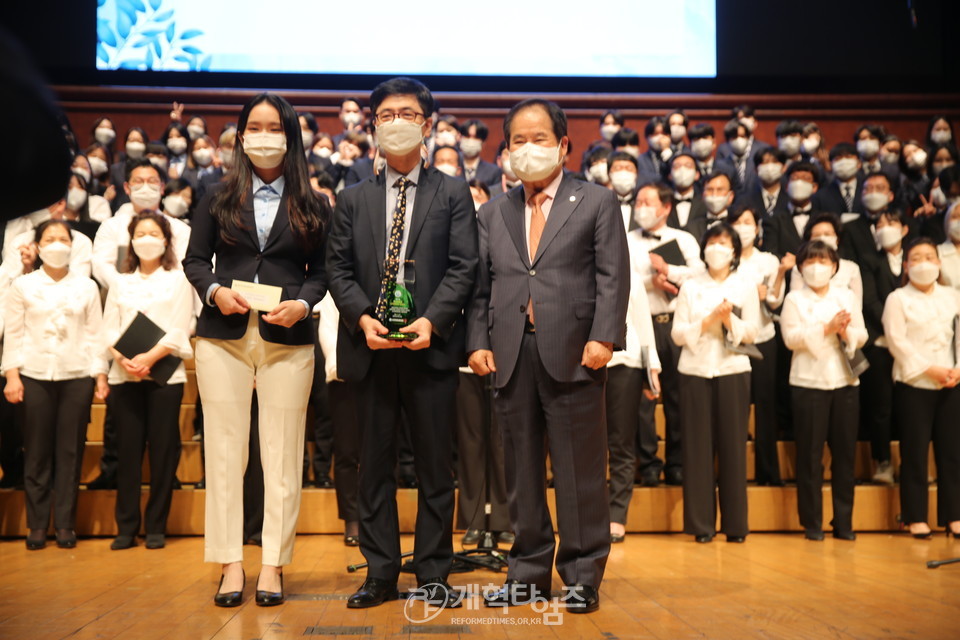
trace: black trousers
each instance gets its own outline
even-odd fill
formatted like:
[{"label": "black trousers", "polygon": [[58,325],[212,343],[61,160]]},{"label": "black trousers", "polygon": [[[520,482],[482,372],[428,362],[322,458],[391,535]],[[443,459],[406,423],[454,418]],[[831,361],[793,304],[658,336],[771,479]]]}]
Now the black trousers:
[{"label": "black trousers", "polygon": [[21,375],[24,388],[23,414],[24,418],[24,473],[27,523],[29,529],[48,529],[50,522],[50,513],[52,504],[54,525],[58,529],[75,529],[77,500],[82,459],[90,413],[94,381],[89,377],[58,381],[40,381]]},{"label": "black trousers", "polygon": [[636,465],[636,436],[639,424],[637,415],[643,395],[642,386],[646,374],[644,370],[621,365],[608,368],[608,378],[606,386],[605,401],[607,421],[610,520],[615,523],[626,524],[627,513],[633,490]]},{"label": "black trousers", "polygon": [[637,443],[640,470],[658,473],[664,468],[679,468],[682,464],[682,444],[680,420],[680,401],[678,363],[681,349],[673,340],[670,334],[673,322],[673,315],[669,314],[669,322],[657,322],[658,315],[654,317],[653,328],[657,352],[660,359],[662,368],[659,375],[661,394],[666,425],[666,439],[665,461],[661,461],[657,456],[658,441],[656,432],[655,411],[657,401],[641,396],[639,412],[640,419]]},{"label": "black trousers", "polygon": [[[746,536],[749,532],[748,519],[746,469],[746,444],[749,416],[750,372],[710,378],[680,374],[680,400],[684,409],[681,414],[681,423],[684,442],[683,453],[683,498],[684,532],[693,535],[714,535],[716,531],[718,486],[721,518],[720,531],[729,536]],[[714,465],[715,459],[719,470],[718,477],[715,481]]]},{"label": "black trousers", "polygon": [[118,466],[118,435],[114,415],[113,400],[109,395],[105,402],[105,415],[103,427],[103,435],[100,465],[100,474],[106,478],[111,479],[116,477]]},{"label": "black trousers", "polygon": [[144,529],[147,534],[165,533],[172,497],[173,487],[181,451],[179,427],[179,414],[184,388],[183,384],[160,385],[153,381],[146,380],[112,386],[114,418],[117,426],[118,463],[117,472],[117,492],[115,514],[119,535],[135,536],[140,532],[141,518],[140,509],[142,466],[145,450],[149,445],[150,477],[150,491],[143,518]]},{"label": "black trousers", "polygon": [[863,352],[871,367],[860,376],[861,422],[861,439],[869,439],[871,446],[872,458],[879,462],[888,462],[891,458],[891,445],[893,425],[893,382],[892,378],[893,358],[888,350],[874,345],[864,347]]},{"label": "black trousers", "polygon": [[318,341],[315,339],[315,362],[313,382],[311,389],[309,402],[313,410],[314,419],[312,424],[307,425],[306,441],[312,441],[314,445],[314,452],[311,460],[306,445],[304,449],[303,476],[305,481],[308,477],[312,465],[314,479],[318,481],[329,478],[332,464],[333,448],[333,426],[330,413],[328,391],[325,376],[324,357]]},{"label": "black trousers", "polygon": [[756,345],[763,356],[762,360],[751,360],[752,367],[750,381],[751,397],[754,406],[755,428],[755,479],[757,483],[770,483],[779,484],[781,480],[777,445],[779,430],[777,414],[777,358],[778,350],[776,339],[774,338]]},{"label": "black trousers", "polygon": [[821,390],[792,386],[793,425],[796,443],[798,512],[801,524],[806,530],[819,531],[823,529],[822,498],[823,472],[822,460],[824,445],[828,443],[831,453],[831,480],[833,507],[833,531],[852,532],[852,516],[855,485],[854,468],[857,432],[859,421],[859,389],[853,385],[833,390]]},{"label": "black trousers", "polygon": [[457,407],[457,427],[459,498],[458,527],[465,529],[487,529],[484,508],[488,483],[491,508],[489,529],[493,531],[510,531],[510,523],[506,492],[502,438],[498,422],[493,412],[492,396],[489,377],[460,373],[460,381],[456,397]]},{"label": "black trousers", "polygon": [[0,394],[0,467],[5,484],[12,486],[22,483],[24,471],[23,440],[22,427],[21,429],[22,412],[21,408],[11,404]]},{"label": "black trousers", "polygon": [[553,467],[559,541],[555,562],[557,571],[565,585],[586,584],[599,589],[610,548],[608,499],[606,481],[606,454],[607,450],[603,383],[598,381],[580,382],[558,382],[550,377],[540,359],[535,334],[527,333],[523,337],[516,367],[508,383],[495,393],[495,407],[503,438],[505,476],[511,522],[516,538],[509,554],[508,578],[549,590],[556,543],[546,499],[546,453],[548,446]]},{"label": "black trousers", "polygon": [[333,429],[333,441],[335,480],[335,487],[338,509],[338,517],[345,522],[357,522],[360,518],[358,502],[358,492],[360,439],[354,384],[343,382],[331,382],[327,385],[331,418]]},{"label": "black trousers", "polygon": [[257,393],[255,389],[252,396],[250,426],[250,439],[248,445],[248,461],[243,478],[243,540],[261,540],[264,515],[264,480],[260,449],[259,426],[259,409]]},{"label": "black trousers", "polygon": [[937,474],[937,524],[943,526],[960,519],[960,388],[933,390],[918,389],[898,382],[895,386],[895,404],[900,433],[900,452],[901,456],[900,485],[902,518],[905,523],[928,522],[928,456],[930,443],[933,443]]},{"label": "black trousers", "polygon": [[429,368],[420,354],[404,349],[375,352],[368,375],[356,384],[356,403],[361,435],[359,480],[360,534],[360,549],[369,564],[368,576],[396,582],[401,565],[396,493],[397,485],[395,473],[398,447],[398,426],[402,409],[408,418],[417,480],[419,485],[414,550],[415,573],[420,580],[448,576],[452,560],[452,524],[455,498],[451,454],[452,433],[455,426],[455,397],[458,380],[457,370],[440,371]]}]

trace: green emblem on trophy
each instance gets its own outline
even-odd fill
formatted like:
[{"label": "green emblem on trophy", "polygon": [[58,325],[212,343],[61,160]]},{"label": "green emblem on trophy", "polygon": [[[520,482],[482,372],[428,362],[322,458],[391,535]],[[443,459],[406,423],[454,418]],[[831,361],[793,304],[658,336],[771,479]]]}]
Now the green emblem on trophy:
[{"label": "green emblem on trophy", "polygon": [[404,265],[403,284],[395,282],[388,284],[386,292],[386,307],[381,322],[390,331],[385,337],[391,340],[412,341],[417,337],[417,333],[409,333],[401,332],[400,329],[408,325],[416,319],[416,313],[413,295],[415,280],[414,261],[405,261]]}]

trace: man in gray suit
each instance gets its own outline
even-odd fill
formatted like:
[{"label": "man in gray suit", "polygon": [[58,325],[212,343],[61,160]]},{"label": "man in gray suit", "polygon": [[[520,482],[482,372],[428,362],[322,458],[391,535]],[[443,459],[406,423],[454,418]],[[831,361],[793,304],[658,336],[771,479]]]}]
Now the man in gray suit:
[{"label": "man in gray suit", "polygon": [[629,288],[629,258],[621,212],[614,192],[564,175],[562,162],[569,146],[565,113],[553,102],[535,99],[515,105],[505,117],[504,130],[513,170],[523,183],[482,206],[478,213],[480,237],[480,264],[475,295],[467,310],[467,347],[471,367],[478,375],[494,374],[496,416],[502,426],[510,517],[516,540],[510,552],[507,582],[502,589],[486,598],[488,606],[516,605],[549,596],[555,542],[546,500],[545,457],[548,444],[554,472],[560,540],[556,568],[566,587],[562,599],[570,612],[590,612],[599,606],[598,592],[609,550],[609,516],[606,483],[606,433],[604,409],[605,366],[615,348],[623,348]]}]

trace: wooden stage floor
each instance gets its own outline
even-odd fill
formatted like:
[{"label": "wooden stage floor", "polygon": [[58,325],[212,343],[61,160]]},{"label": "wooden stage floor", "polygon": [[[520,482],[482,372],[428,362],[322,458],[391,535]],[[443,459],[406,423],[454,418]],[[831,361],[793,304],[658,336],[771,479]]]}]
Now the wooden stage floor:
[{"label": "wooden stage floor", "polygon": [[[611,551],[598,613],[575,616],[549,605],[542,614],[527,606],[502,611],[475,606],[480,589],[501,584],[505,575],[487,571],[451,575],[450,583],[469,589],[467,605],[459,610],[425,611],[420,603],[393,602],[368,610],[347,610],[344,600],[363,581],[364,572],[346,573],[345,565],[363,561],[358,549],[344,547],[339,535],[299,535],[294,560],[285,575],[289,601],[276,608],[259,608],[252,603],[260,549],[246,546],[247,586],[244,605],[236,609],[218,609],[211,604],[218,577],[217,566],[202,564],[202,537],[169,538],[166,549],[110,551],[110,538],[82,539],[75,550],[59,550],[52,544],[42,551],[26,551],[23,539],[0,540],[0,636],[3,640],[92,639],[195,639],[372,638],[395,637],[452,638],[595,638],[599,640],[708,638],[861,639],[879,638],[952,639],[960,638],[960,563],[928,570],[926,561],[960,556],[960,541],[946,539],[942,531],[931,540],[919,541],[902,534],[862,533],[856,542],[808,542],[799,534],[753,533],[742,546],[721,541],[701,546],[682,534],[633,534]],[[413,576],[403,574],[400,589],[415,587]],[[404,549],[412,544],[411,536],[403,536]],[[562,586],[555,576],[554,590]]]}]

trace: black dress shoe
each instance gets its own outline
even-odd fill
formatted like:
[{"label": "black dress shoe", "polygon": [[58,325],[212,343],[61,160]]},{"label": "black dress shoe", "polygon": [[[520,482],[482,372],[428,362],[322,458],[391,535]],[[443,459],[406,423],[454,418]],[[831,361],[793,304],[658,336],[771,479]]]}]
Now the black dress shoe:
[{"label": "black dress shoe", "polygon": [[666,468],[664,472],[665,483],[668,485],[677,486],[682,485],[683,481],[682,468]]},{"label": "black dress shoe", "polygon": [[252,534],[246,537],[244,544],[252,546],[262,546],[262,534],[258,532],[259,533]]},{"label": "black dress shoe", "polygon": [[0,480],[0,489],[11,489],[22,488],[23,484],[23,480],[22,477],[15,477],[10,474],[5,474]]},{"label": "black dress shoe", "polygon": [[732,543],[745,543],[745,536],[733,536],[727,535],[726,538],[727,542]]},{"label": "black dress shoe", "polygon": [[695,542],[702,544],[704,544],[712,542],[714,535],[703,534],[695,536]]},{"label": "black dress shoe", "polygon": [[617,534],[610,534],[610,542],[613,544],[623,543],[625,539],[625,535]]},{"label": "black dress shoe", "polygon": [[280,592],[273,592],[257,589],[255,595],[255,602],[257,606],[266,607],[280,605],[285,601],[283,586],[283,575],[281,571],[279,575],[280,581]]},{"label": "black dress shoe", "polygon": [[399,599],[399,593],[395,581],[368,577],[357,591],[347,600],[347,608],[366,608],[380,605],[388,601]]},{"label": "black dress shoe", "polygon": [[646,471],[641,473],[641,486],[646,487],[655,487],[659,486],[660,480],[660,471]]},{"label": "black dress shoe", "polygon": [[515,533],[508,531],[501,531],[497,536],[498,541],[505,544],[510,544],[512,545],[515,541]]},{"label": "black dress shoe", "polygon": [[194,489],[197,490],[201,490],[205,489],[205,478],[203,478],[196,483],[195,482]]},{"label": "black dress shoe", "polygon": [[470,545],[476,544],[480,541],[481,533],[479,529],[468,529],[461,540],[461,544]]},{"label": "black dress shoe", "polygon": [[831,533],[833,538],[847,541],[856,541],[856,534],[852,531],[839,531],[835,530]]},{"label": "black dress shoe", "polygon": [[519,606],[533,603],[539,600],[549,599],[549,590],[541,589],[534,585],[523,583],[515,579],[507,579],[501,589],[483,595],[485,606],[490,607]]},{"label": "black dress shoe", "polygon": [[36,529],[30,531],[25,541],[26,547],[29,550],[38,550],[43,549],[46,545],[46,530]]},{"label": "black dress shoe", "polygon": [[91,482],[87,484],[87,490],[112,490],[116,489],[116,480],[115,476],[109,476],[102,474]]},{"label": "black dress shoe", "polygon": [[57,529],[56,534],[56,543],[59,548],[70,549],[75,548],[77,544],[77,537],[75,531],[71,529]]},{"label": "black dress shoe", "polygon": [[409,489],[413,489],[418,487],[418,483],[415,476],[408,476],[404,475],[399,478],[398,484],[400,488]]},{"label": "black dress shoe", "polygon": [[[243,596],[243,589],[231,592],[220,593],[218,586],[218,591],[214,597],[214,602],[216,606],[228,608],[239,606],[242,602]],[[221,575],[220,586],[222,586],[224,579],[224,575]],[[243,580],[245,583],[245,572],[243,572]]]},{"label": "black dress shoe", "polygon": [[804,537],[808,540],[815,541],[824,541],[824,535],[823,531],[819,530],[810,529],[806,529],[804,533]]},{"label": "black dress shoe", "polygon": [[165,535],[161,533],[154,533],[152,534],[147,534],[145,538],[145,547],[148,549],[160,549],[165,547]]},{"label": "black dress shoe", "polygon": [[134,536],[118,535],[110,545],[111,550],[124,550],[136,546],[136,539]]},{"label": "black dress shoe", "polygon": [[331,478],[327,477],[322,477],[315,482],[317,488],[328,489],[336,488]]},{"label": "black dress shoe", "polygon": [[565,587],[565,592],[560,601],[570,613],[589,613],[595,611],[599,608],[599,593],[593,586],[577,584],[571,587]]},{"label": "black dress shoe", "polygon": [[437,577],[435,578],[429,578],[419,582],[418,589],[411,597],[415,599],[423,601],[435,607],[442,608],[457,608],[461,607],[464,594],[461,590],[455,589],[443,578]]},{"label": "black dress shoe", "polygon": [[359,537],[355,535],[344,535],[344,545],[348,547],[359,547]]}]

